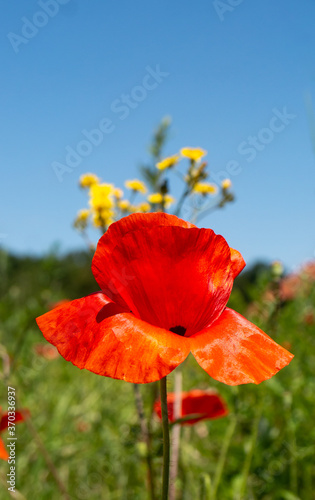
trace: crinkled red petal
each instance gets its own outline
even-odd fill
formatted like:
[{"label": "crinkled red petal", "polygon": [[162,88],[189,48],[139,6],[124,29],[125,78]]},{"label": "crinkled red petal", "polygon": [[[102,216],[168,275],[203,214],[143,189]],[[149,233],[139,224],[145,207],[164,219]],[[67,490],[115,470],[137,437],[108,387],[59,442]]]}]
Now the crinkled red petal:
[{"label": "crinkled red petal", "polygon": [[210,376],[219,381],[229,385],[238,385],[252,382],[257,384],[269,378],[291,362],[293,355],[276,343],[260,329],[233,310],[226,308],[219,318],[208,328],[191,337],[191,351],[199,364]]},{"label": "crinkled red petal", "polygon": [[[138,317],[149,323],[169,330],[182,325],[187,331],[185,336],[190,336],[215,320],[223,310],[229,297],[233,283],[233,276],[231,270],[230,248],[223,237],[208,229],[173,227],[157,227],[128,232],[122,237],[109,255],[103,255],[103,264],[110,269],[114,286],[130,309]],[[107,295],[107,288],[102,289]]]},{"label": "crinkled red petal", "polygon": [[107,260],[122,237],[128,233],[136,230],[162,226],[176,226],[186,228],[195,227],[195,226],[173,215],[162,213],[156,213],[142,214],[136,213],[123,218],[116,222],[110,225],[106,233],[100,238],[92,263],[92,271],[97,282],[101,288],[106,291],[106,295],[115,302],[125,306],[126,304],[115,287],[115,274],[108,266]]},{"label": "crinkled red petal", "polygon": [[[219,395],[213,392],[195,389],[188,392],[182,392],[181,396],[182,402],[181,416],[180,418],[198,414],[200,417],[189,419],[181,423],[181,425],[192,425],[204,419],[213,419],[222,417],[228,414],[228,411],[224,401]],[[167,397],[169,421],[174,422],[174,411],[175,393],[169,393]],[[159,418],[161,418],[161,404],[158,400],[153,407]]]},{"label": "crinkled red petal", "polygon": [[153,326],[137,318],[125,309],[109,300],[103,293],[99,292],[68,303],[37,318],[38,325],[47,340],[58,348],[59,353],[67,360],[80,368],[84,368],[101,375],[136,383],[146,383],[159,380],[167,375],[179,365],[188,356],[190,349],[189,339],[182,338],[174,333]]}]

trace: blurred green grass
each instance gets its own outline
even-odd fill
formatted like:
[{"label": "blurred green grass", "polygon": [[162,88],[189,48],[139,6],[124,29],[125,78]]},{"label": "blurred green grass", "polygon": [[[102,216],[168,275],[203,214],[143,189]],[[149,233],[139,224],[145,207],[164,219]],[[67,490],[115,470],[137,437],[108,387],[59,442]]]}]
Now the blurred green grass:
[{"label": "blurred green grass", "polygon": [[[32,423],[45,447],[72,499],[142,500],[148,498],[146,487],[146,468],[143,446],[139,445],[140,429],[135,408],[132,384],[101,377],[76,367],[62,358],[48,360],[37,355],[34,348],[37,343],[47,344],[35,323],[35,317],[45,312],[56,301],[81,297],[98,289],[90,269],[91,253],[74,253],[61,257],[54,253],[42,258],[18,257],[0,251],[0,295],[0,342],[10,355],[12,371],[7,383],[16,388],[19,407],[30,409]],[[288,345],[295,356],[291,364],[270,380],[259,385],[229,387],[212,380],[190,356],[183,366],[183,390],[215,388],[226,400],[231,413],[228,417],[183,428],[178,482],[179,498],[186,500],[198,500],[200,477],[205,473],[213,479],[226,433],[234,417],[236,422],[217,496],[219,500],[236,500],[242,487],[242,473],[252,445],[253,455],[244,500],[314,500],[315,450],[314,412],[315,408],[315,325],[305,321],[305,310],[315,309],[314,285],[308,292],[283,305],[269,333],[278,343]],[[26,422],[17,425],[17,490],[27,499],[53,500],[63,498]],[[264,329],[271,305],[264,297],[272,277],[267,265],[259,264],[237,278],[229,305]],[[152,425],[155,475],[159,493],[162,457],[162,436],[159,421],[154,418]],[[11,498],[5,485],[8,463],[0,461],[1,498]],[[153,383],[141,386],[146,412],[150,409]],[[0,406],[5,410],[7,403],[7,384],[4,380],[1,390]],[[258,422],[258,436],[254,443],[255,420]],[[174,374],[170,375],[169,386],[172,390]]]}]

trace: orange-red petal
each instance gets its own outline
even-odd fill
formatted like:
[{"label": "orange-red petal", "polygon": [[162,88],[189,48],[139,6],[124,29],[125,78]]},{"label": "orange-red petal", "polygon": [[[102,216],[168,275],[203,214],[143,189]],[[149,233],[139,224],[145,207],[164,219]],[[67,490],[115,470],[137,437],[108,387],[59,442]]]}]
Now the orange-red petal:
[{"label": "orange-red petal", "polygon": [[269,378],[291,362],[293,355],[280,346],[261,330],[238,313],[227,307],[217,320],[208,328],[191,337],[191,351],[199,364],[210,376],[219,381],[229,385],[238,385],[252,382],[257,384]]},{"label": "orange-red petal", "polygon": [[240,252],[230,247],[232,266],[233,278],[235,279],[238,275],[244,268],[246,265],[245,261],[242,256]]},{"label": "orange-red petal", "polygon": [[0,439],[0,459],[6,460],[10,457],[9,456],[6,449],[5,445],[1,438]]},{"label": "orange-red petal", "polygon": [[38,325],[47,340],[58,348],[59,353],[67,360],[80,368],[84,368],[101,375],[136,383],[146,383],[159,380],[168,374],[186,358],[190,350],[189,340],[161,328],[154,327],[138,318],[125,309],[109,300],[103,293],[99,292],[73,301],[47,313],[37,319]]},{"label": "orange-red petal", "polygon": [[[213,419],[222,417],[228,414],[228,411],[224,401],[218,394],[212,391],[206,391],[195,389],[188,392],[181,392],[181,414],[180,418],[192,416],[197,414],[200,416],[193,418],[181,422],[181,425],[191,425],[205,419]],[[168,410],[168,414],[170,422],[174,422],[174,411],[175,393],[170,393],[167,396]],[[154,409],[160,419],[161,417],[161,404],[159,400],[155,402]]]},{"label": "orange-red petal", "polygon": [[[215,234],[211,229],[186,228],[170,226],[163,227],[159,226],[130,232],[121,238],[111,253],[103,258],[103,265],[110,269],[115,288],[135,315],[153,325],[169,330],[182,325],[187,331],[185,336],[190,336],[215,320],[223,310],[229,297],[233,283],[231,268],[230,248],[223,237]],[[107,289],[103,288],[103,292],[107,294]]]}]

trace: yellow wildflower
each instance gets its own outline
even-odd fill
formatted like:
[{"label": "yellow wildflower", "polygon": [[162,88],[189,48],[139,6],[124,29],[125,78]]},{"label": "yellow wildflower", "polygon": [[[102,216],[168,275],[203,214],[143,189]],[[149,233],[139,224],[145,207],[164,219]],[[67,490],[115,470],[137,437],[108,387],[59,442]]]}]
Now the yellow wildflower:
[{"label": "yellow wildflower", "polygon": [[232,184],[230,179],[224,179],[221,184],[222,189],[226,190],[230,188]]},{"label": "yellow wildflower", "polygon": [[127,200],[119,200],[117,204],[119,208],[123,211],[128,211],[130,210],[130,206],[131,206],[129,201]]},{"label": "yellow wildflower", "polygon": [[162,194],[160,193],[153,193],[148,196],[148,201],[153,204],[158,204],[162,202],[163,198]]},{"label": "yellow wildflower", "polygon": [[143,202],[138,205],[137,210],[143,213],[146,213],[150,211],[151,209],[151,208],[150,204],[146,202]]},{"label": "yellow wildflower", "polygon": [[165,169],[173,167],[174,165],[178,163],[179,159],[179,155],[177,154],[169,157],[168,157],[161,161],[156,164],[156,167],[160,170],[165,170]]},{"label": "yellow wildflower", "polygon": [[136,192],[140,192],[144,194],[147,192],[147,189],[144,183],[141,181],[137,179],[132,179],[134,180],[128,180],[125,182],[125,186],[129,189],[130,189]]},{"label": "yellow wildflower", "polygon": [[90,191],[90,199],[89,203],[91,207],[95,210],[110,209],[113,205],[113,195],[114,189],[113,185],[104,183],[102,184],[95,184],[91,186]]},{"label": "yellow wildflower", "polygon": [[201,195],[212,194],[216,194],[217,190],[217,186],[213,184],[208,183],[204,183],[198,182],[193,187],[193,192],[203,194]]},{"label": "yellow wildflower", "polygon": [[167,194],[163,196],[161,193],[154,193],[148,196],[148,201],[152,204],[162,204],[164,199],[164,204],[167,209],[174,201],[175,201],[173,197]]},{"label": "yellow wildflower", "polygon": [[115,198],[118,200],[120,200],[123,196],[124,193],[123,192],[120,188],[114,188],[114,189],[113,193]]},{"label": "yellow wildflower", "polygon": [[74,227],[80,230],[84,230],[87,226],[88,220],[89,214],[90,216],[90,211],[87,209],[80,209],[78,213],[76,218],[74,222]]},{"label": "yellow wildflower", "polygon": [[190,148],[186,147],[188,148],[182,148],[180,152],[182,156],[186,157],[193,161],[197,161],[207,154],[207,151],[204,150],[200,148]]},{"label": "yellow wildflower", "polygon": [[88,173],[81,175],[79,180],[79,184],[81,188],[90,188],[92,185],[97,184],[98,184],[100,180],[95,174],[91,173]]},{"label": "yellow wildflower", "polygon": [[113,216],[113,212],[111,210],[103,209],[104,210],[99,210],[93,214],[93,223],[95,227],[99,227],[106,228],[113,222],[114,222]]}]

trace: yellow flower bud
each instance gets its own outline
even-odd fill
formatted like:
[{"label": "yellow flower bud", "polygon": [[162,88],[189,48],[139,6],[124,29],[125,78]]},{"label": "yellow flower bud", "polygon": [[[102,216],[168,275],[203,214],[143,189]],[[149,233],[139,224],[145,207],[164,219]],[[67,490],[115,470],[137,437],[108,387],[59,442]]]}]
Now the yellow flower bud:
[{"label": "yellow flower bud", "polygon": [[156,164],[156,167],[160,170],[164,170],[172,167],[179,162],[179,155],[177,154],[169,157],[168,157],[161,161]]},{"label": "yellow flower bud", "polygon": [[226,190],[230,188],[232,184],[231,180],[229,179],[224,179],[221,184],[222,189]]},{"label": "yellow flower bud", "polygon": [[203,194],[201,195],[211,194],[213,195],[217,193],[217,189],[216,185],[208,183],[203,183],[199,182],[201,183],[196,183],[193,187],[193,192]]}]

